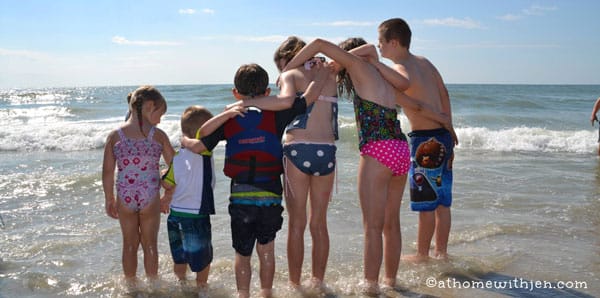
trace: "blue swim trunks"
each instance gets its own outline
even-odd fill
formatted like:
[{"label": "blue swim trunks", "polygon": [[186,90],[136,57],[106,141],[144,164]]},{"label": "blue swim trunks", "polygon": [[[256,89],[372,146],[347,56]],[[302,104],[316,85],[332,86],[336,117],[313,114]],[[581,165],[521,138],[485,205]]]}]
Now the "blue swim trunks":
[{"label": "blue swim trunks", "polygon": [[212,262],[213,256],[213,249],[211,241],[211,228],[210,217],[206,215],[198,217],[180,216],[172,214],[177,212],[172,212],[167,219],[167,227],[171,253],[175,264],[189,264],[190,268],[192,272],[200,272],[208,266]]},{"label": "blue swim trunks", "polygon": [[454,155],[454,143],[448,130],[441,128],[441,129],[413,131],[407,135],[410,137],[411,151],[411,165],[409,170],[409,174],[411,209],[414,211],[433,211],[440,205],[450,207],[452,202],[452,186],[453,182],[452,167]]},{"label": "blue swim trunks", "polygon": [[284,157],[290,160],[293,165],[307,175],[320,176],[324,176],[330,174],[335,170],[336,160],[336,146],[333,144],[298,143],[297,143],[285,144],[283,148]]}]

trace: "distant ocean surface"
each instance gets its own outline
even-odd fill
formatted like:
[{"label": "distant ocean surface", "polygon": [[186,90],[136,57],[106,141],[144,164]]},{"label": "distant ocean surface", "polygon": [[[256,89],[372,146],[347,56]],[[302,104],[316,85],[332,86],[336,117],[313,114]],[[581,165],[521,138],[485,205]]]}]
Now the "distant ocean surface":
[{"label": "distant ocean surface", "polygon": [[[454,121],[460,144],[455,150],[452,225],[449,247],[451,262],[433,262],[423,265],[401,263],[397,279],[400,289],[399,295],[445,297],[600,297],[600,160],[597,156],[598,127],[591,127],[589,117],[594,101],[600,94],[599,85],[449,85]],[[0,297],[117,297],[122,295],[121,236],[118,222],[105,215],[101,179],[101,166],[104,142],[109,132],[121,124],[127,111],[126,96],[135,86],[123,87],[61,88],[0,90],[0,212],[4,225],[0,225]],[[363,241],[361,215],[356,189],[358,155],[356,130],[351,103],[343,99],[340,105],[340,123],[341,138],[338,142],[338,186],[328,212],[331,249],[325,279],[334,297],[355,297],[362,277]],[[211,297],[231,297],[236,293],[228,211],[228,180],[222,173],[224,147],[219,145],[215,154],[217,177],[216,195],[217,213],[212,219],[215,256],[209,279]],[[179,146],[179,116],[188,105],[203,104],[216,115],[232,100],[231,85],[157,86],[168,101],[168,110],[159,126],[169,135],[173,146]],[[190,293],[180,289],[173,274],[166,230],[166,218],[163,214],[159,239],[161,288],[139,292],[139,297],[190,297]],[[288,297],[286,251],[287,215],[276,240],[277,261],[275,285],[277,297]],[[414,254],[418,215],[409,209],[407,189],[401,211],[403,254]],[[310,276],[310,238],[307,230],[303,280]],[[254,294],[259,291],[257,261],[254,257],[252,287]],[[403,132],[411,131],[406,117],[400,112]],[[138,277],[144,277],[140,250]]]}]

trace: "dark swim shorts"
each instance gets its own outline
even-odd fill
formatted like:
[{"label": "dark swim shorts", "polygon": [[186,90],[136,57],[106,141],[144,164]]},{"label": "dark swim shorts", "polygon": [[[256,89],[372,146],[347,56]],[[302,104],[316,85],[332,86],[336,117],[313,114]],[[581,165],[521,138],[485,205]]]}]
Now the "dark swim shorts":
[{"label": "dark swim shorts", "polygon": [[251,255],[256,242],[262,245],[266,244],[274,240],[277,232],[281,229],[283,221],[282,213],[284,208],[279,204],[267,206],[261,206],[241,204],[233,204],[229,203],[229,212],[231,219],[232,245],[236,252],[243,256],[249,256]]}]

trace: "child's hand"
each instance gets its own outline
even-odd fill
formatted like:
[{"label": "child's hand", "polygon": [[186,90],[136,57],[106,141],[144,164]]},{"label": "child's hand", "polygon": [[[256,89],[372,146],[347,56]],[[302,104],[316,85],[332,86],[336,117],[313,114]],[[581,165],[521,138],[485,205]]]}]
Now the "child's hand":
[{"label": "child's hand", "polygon": [[170,204],[172,200],[172,194],[170,195],[166,193],[160,199],[160,208],[162,213],[164,214],[168,214],[170,210]]},{"label": "child's hand", "polygon": [[238,106],[234,106],[229,109],[225,110],[228,114],[229,118],[233,118],[237,116],[244,117],[245,117],[245,113],[247,112],[247,108],[242,105],[236,105]]},{"label": "child's hand", "polygon": [[236,102],[225,106],[224,111],[227,111],[236,107],[240,106],[244,106],[244,101],[242,100],[238,101],[236,101]]},{"label": "child's hand", "polygon": [[117,203],[114,198],[110,199],[105,200],[105,211],[108,216],[115,219],[118,219],[118,216]]},{"label": "child's hand", "polygon": [[334,68],[332,64],[333,63],[320,63],[320,62],[316,65],[317,73],[317,74],[314,80],[317,81],[323,81],[328,79],[329,75],[333,73],[334,72]]}]

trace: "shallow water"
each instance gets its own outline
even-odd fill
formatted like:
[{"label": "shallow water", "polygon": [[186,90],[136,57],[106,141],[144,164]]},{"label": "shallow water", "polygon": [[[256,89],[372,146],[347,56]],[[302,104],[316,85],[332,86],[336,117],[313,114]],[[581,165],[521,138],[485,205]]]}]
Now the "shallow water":
[{"label": "shallow water", "polygon": [[[397,278],[400,295],[415,297],[430,295],[440,297],[497,297],[529,295],[533,297],[600,297],[600,218],[600,159],[595,156],[598,132],[589,126],[589,112],[600,90],[600,86],[548,86],[450,85],[455,123],[461,144],[456,150],[452,228],[449,245],[450,261],[419,265],[402,263]],[[54,297],[58,296],[117,297],[125,294],[121,280],[121,236],[118,222],[105,216],[101,179],[102,148],[107,134],[123,120],[127,87],[6,90],[0,93],[0,125],[7,128],[0,132],[0,213],[5,224],[0,230],[0,297]],[[357,295],[362,274],[362,223],[356,190],[357,146],[351,105],[344,101],[341,105],[341,139],[338,143],[338,187],[327,213],[332,247],[325,279],[334,297],[353,297]],[[218,171],[216,193],[217,214],[212,218],[215,257],[209,279],[211,297],[229,297],[236,293],[227,204],[228,182],[220,171],[223,163],[223,147],[219,146],[214,155]],[[174,145],[179,145],[179,115],[187,105],[201,103],[217,114],[229,101],[230,86],[225,85],[199,86],[158,86],[169,102],[168,112],[159,126],[168,133]],[[159,244],[161,284],[155,287],[142,283],[140,291],[133,294],[142,297],[192,297],[191,289],[178,287],[172,272],[166,230],[166,217],[162,216]],[[287,289],[286,223],[276,239],[277,272],[274,283],[278,297],[293,297]],[[404,254],[415,253],[417,214],[409,210],[406,191],[401,214]],[[488,288],[474,288],[473,281],[515,281],[520,283]],[[310,270],[310,238],[306,232],[306,252],[303,278],[308,279]],[[561,282],[571,290],[532,287],[538,280],[556,288]],[[258,291],[257,262],[254,258],[253,293]],[[143,276],[140,250],[138,276]],[[406,118],[401,117],[403,128],[408,131]]]}]

